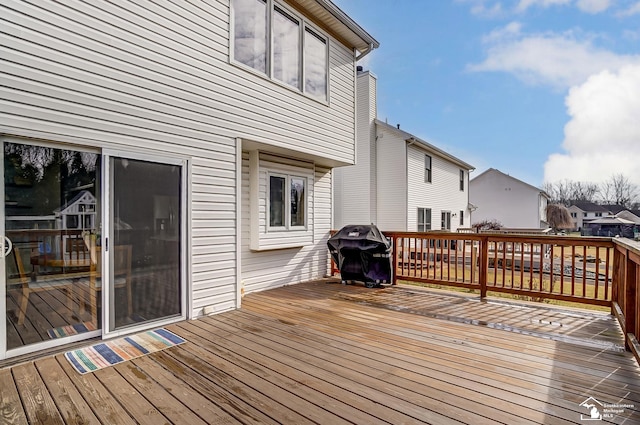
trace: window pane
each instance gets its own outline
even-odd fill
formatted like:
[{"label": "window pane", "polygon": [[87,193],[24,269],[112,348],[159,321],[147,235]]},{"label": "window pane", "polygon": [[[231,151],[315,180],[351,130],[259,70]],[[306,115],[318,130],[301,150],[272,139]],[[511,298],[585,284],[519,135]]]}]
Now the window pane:
[{"label": "window pane", "polygon": [[291,177],[291,226],[305,226],[305,181],[303,178]]},{"label": "window pane", "polygon": [[431,157],[427,155],[425,155],[425,182],[431,182]]},{"label": "window pane", "polygon": [[328,65],[327,56],[326,41],[322,38],[307,28],[305,32],[305,92],[313,96],[323,99],[327,99],[327,71]]},{"label": "window pane", "polygon": [[285,178],[276,176],[270,176],[269,187],[269,225],[272,227],[283,227],[285,224]]},{"label": "window pane", "polygon": [[279,8],[275,7],[273,18],[273,77],[289,85],[299,88],[300,58],[300,42],[299,25],[298,21]]},{"label": "window pane", "polygon": [[233,0],[232,4],[234,16],[234,56],[235,60],[262,72],[266,72],[267,20],[267,9],[266,2],[262,0]]}]

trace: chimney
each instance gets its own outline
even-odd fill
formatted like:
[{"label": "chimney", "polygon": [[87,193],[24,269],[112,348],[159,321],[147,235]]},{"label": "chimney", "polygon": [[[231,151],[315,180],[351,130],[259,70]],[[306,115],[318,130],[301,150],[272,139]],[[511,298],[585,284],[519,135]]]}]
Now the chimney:
[{"label": "chimney", "polygon": [[358,65],[356,68],[357,72],[359,73],[363,72],[363,66]]},{"label": "chimney", "polygon": [[397,124],[397,129],[400,129],[400,124]]}]

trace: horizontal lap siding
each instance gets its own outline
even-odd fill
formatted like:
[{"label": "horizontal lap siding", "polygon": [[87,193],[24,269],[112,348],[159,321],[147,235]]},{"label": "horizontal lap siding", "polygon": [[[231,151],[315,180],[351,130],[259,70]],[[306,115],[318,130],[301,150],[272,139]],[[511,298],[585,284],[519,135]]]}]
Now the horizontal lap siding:
[{"label": "horizontal lap siding", "polygon": [[[194,315],[202,314],[202,307],[214,304],[216,311],[235,308],[236,257],[236,137],[293,150],[331,161],[354,162],[354,67],[352,51],[329,37],[330,95],[329,104],[319,102],[255,73],[229,63],[229,0],[202,2],[38,2],[34,3],[0,0],[0,69],[3,83],[0,89],[0,133],[105,148],[142,150],[170,156],[180,155],[192,158],[191,195],[192,283]],[[303,266],[299,256],[281,271],[294,277],[322,275],[322,255],[302,250],[314,260]],[[323,223],[315,232],[325,231]]]},{"label": "horizontal lap siding", "polygon": [[242,277],[245,293],[296,283],[326,275],[328,254],[326,242],[331,228],[331,170],[316,165],[314,175],[315,183],[313,193],[314,243],[300,248],[277,249],[257,252],[250,250],[249,183],[249,155],[245,152],[243,156],[242,181]]},{"label": "horizontal lap siding", "polygon": [[378,192],[377,203],[377,226],[384,231],[407,231],[407,155],[405,140],[393,133],[385,130],[381,127],[377,127],[377,150],[376,154],[377,162],[377,188]]},{"label": "horizontal lap siding", "polygon": [[[168,135],[177,133],[200,138],[211,133],[262,141],[339,161],[352,162],[354,129],[353,56],[351,51],[330,38],[330,107],[271,81],[264,77],[228,63],[229,27],[229,9],[226,1],[211,4],[182,2],[174,4],[164,2],[160,4],[123,2],[115,4],[100,2],[94,4],[76,3],[65,5],[43,2],[35,6],[17,2],[7,2],[0,10],[3,33],[3,67],[15,89],[5,91],[2,98],[14,98],[22,105],[17,115],[46,117],[53,110],[66,116],[55,121],[81,121],[84,127],[112,133],[123,132],[115,123],[125,122],[129,127],[127,135],[144,139],[152,137],[147,130],[155,129]],[[7,113],[14,105],[4,103],[0,113]],[[42,105],[33,110],[27,105]]]},{"label": "horizontal lap siding", "polygon": [[[460,167],[453,163],[433,153],[415,146],[408,146],[408,231],[417,231],[417,208],[431,208],[432,216],[431,225],[432,230],[441,230],[441,211],[448,211],[457,216],[451,218],[451,230],[455,231],[459,226],[459,215],[461,210],[466,212],[468,203],[467,183],[465,179],[465,190],[461,192],[459,184]],[[432,157],[432,183],[425,183],[425,154]],[[465,217],[465,227],[469,227],[468,217]]]}]

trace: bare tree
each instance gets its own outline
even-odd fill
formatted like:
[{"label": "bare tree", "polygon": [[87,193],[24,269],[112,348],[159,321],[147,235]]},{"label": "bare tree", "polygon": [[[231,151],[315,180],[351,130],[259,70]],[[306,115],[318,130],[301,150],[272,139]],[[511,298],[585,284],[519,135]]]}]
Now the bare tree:
[{"label": "bare tree", "polygon": [[561,181],[544,183],[543,188],[547,194],[549,194],[553,203],[569,206],[574,201],[585,201],[594,202],[599,189],[597,183],[574,181],[565,179]]},{"label": "bare tree", "polygon": [[638,202],[639,192],[638,186],[630,181],[627,177],[622,174],[615,174],[610,177],[610,179],[601,184],[599,193],[602,202],[606,204],[613,204],[622,206],[628,208]]}]

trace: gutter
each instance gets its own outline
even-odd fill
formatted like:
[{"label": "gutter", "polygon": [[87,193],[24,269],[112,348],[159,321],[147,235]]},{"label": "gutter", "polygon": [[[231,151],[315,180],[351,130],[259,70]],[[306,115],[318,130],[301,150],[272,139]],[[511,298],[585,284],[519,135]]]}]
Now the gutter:
[{"label": "gutter", "polygon": [[332,15],[346,26],[365,42],[369,45],[369,48],[362,53],[358,58],[359,59],[363,57],[374,49],[379,47],[379,42],[376,40],[365,30],[331,1],[329,0],[316,0],[319,5],[320,5]]}]

